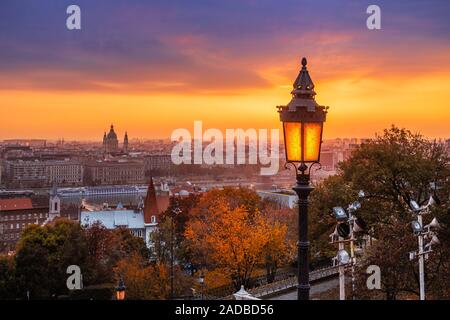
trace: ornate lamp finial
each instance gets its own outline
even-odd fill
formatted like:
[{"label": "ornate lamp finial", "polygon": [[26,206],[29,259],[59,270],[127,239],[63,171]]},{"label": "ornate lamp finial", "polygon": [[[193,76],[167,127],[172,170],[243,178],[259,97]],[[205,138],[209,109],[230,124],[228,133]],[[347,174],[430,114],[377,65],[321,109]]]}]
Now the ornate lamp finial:
[{"label": "ornate lamp finial", "polygon": [[304,56],[301,61],[302,66],[305,67],[306,67],[307,63],[307,60]]}]

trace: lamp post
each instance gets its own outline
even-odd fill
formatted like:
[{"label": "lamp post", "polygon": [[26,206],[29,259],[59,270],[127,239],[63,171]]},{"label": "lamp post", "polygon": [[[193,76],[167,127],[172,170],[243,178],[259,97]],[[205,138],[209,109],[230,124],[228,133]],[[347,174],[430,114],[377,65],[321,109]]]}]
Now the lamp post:
[{"label": "lamp post", "polygon": [[[438,245],[440,242],[436,234],[432,229],[439,229],[440,227],[439,223],[435,217],[430,224],[423,226],[423,222],[422,215],[429,213],[431,206],[438,204],[440,204],[440,200],[435,196],[430,196],[429,200],[427,205],[420,207],[415,200],[411,200],[409,204],[411,209],[417,216],[417,220],[414,220],[411,224],[412,229],[418,240],[418,250],[409,253],[410,261],[412,261],[417,258],[419,262],[419,278],[420,300],[425,300],[425,261],[433,250],[432,249],[432,245]],[[430,242],[424,245],[424,239],[430,239]]]},{"label": "lamp post", "polygon": [[178,199],[175,198],[175,207],[171,212],[171,229],[170,250],[170,258],[171,262],[170,269],[170,298],[174,300],[174,235],[175,221],[174,223],[175,218],[181,211],[179,207]]},{"label": "lamp post", "polygon": [[122,277],[121,276],[118,285],[116,289],[116,299],[119,300],[125,300],[125,293],[126,287],[125,285]]},{"label": "lamp post", "polygon": [[[356,238],[354,234],[365,230],[366,225],[363,219],[358,218],[354,215],[355,211],[361,208],[361,204],[359,201],[355,201],[348,206],[347,211],[342,207],[333,207],[333,213],[338,223],[334,231],[330,236],[331,240],[331,244],[338,243],[338,251],[337,255],[333,260],[333,266],[338,266],[339,274],[340,300],[346,300],[345,287],[345,268],[351,266],[352,298],[354,300],[355,292],[355,272],[356,258],[354,245]],[[350,256],[345,249],[345,243],[350,242]],[[364,198],[365,194],[361,189],[358,194],[359,199]]]},{"label": "lamp post", "polygon": [[201,271],[201,276],[200,274],[199,282],[201,286],[201,300],[204,300],[204,293],[205,281],[205,277],[203,271]]},{"label": "lamp post", "polygon": [[277,106],[280,115],[280,119],[283,123],[284,140],[286,159],[287,164],[292,164],[296,171],[296,185],[292,188],[298,196],[299,218],[298,259],[298,300],[308,300],[310,288],[309,279],[309,260],[308,256],[309,252],[308,231],[308,197],[313,188],[310,184],[310,174],[311,168],[315,163],[319,163],[322,138],[322,133],[323,123],[326,119],[326,115],[328,107],[321,106],[316,103],[315,98],[314,85],[306,68],[307,62],[306,57],[301,60],[302,68],[293,85],[292,99],[287,106]]}]

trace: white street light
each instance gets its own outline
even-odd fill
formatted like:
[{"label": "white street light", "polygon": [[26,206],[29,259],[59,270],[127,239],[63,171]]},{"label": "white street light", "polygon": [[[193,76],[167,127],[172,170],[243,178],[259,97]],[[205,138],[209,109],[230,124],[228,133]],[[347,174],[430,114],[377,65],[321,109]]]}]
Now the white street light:
[{"label": "white street light", "polygon": [[440,225],[437,219],[437,218],[434,217],[431,222],[424,227],[426,229],[433,228],[437,229],[440,229],[441,226]]},{"label": "white street light", "polygon": [[410,204],[411,208],[415,211],[419,211],[420,210],[420,206],[418,205],[416,201],[412,200],[411,199]]},{"label": "white street light", "polygon": [[341,207],[334,207],[333,210],[333,212],[335,216],[338,221],[346,220],[347,218],[347,214],[345,210]]},{"label": "white street light", "polygon": [[429,207],[435,205],[440,205],[440,201],[438,197],[435,195],[431,195],[427,204],[426,207]]},{"label": "white street light", "polygon": [[348,264],[350,260],[350,256],[346,250],[342,249],[338,251],[337,256],[337,261],[338,261],[340,265],[344,265]]},{"label": "white street light", "polygon": [[[419,263],[419,278],[420,300],[425,300],[425,278],[424,274],[425,270],[424,261],[432,250],[432,245],[441,243],[431,229],[434,228],[439,228],[439,224],[436,218],[433,219],[430,224],[423,227],[423,220],[422,218],[423,214],[429,213],[429,207],[440,204],[440,202],[436,195],[431,195],[427,204],[427,205],[420,207],[415,200],[411,200],[409,204],[412,210],[417,216],[417,220],[412,222],[411,226],[414,233],[418,238],[418,250],[414,252],[410,252],[409,255],[410,261],[418,257]],[[431,241],[424,246],[424,238],[427,238],[431,236]]]},{"label": "white street light", "polygon": [[[338,223],[333,233],[330,235],[331,239],[331,243],[338,243],[339,249],[337,256],[335,258],[339,263],[340,300],[345,300],[345,273],[344,264],[351,264],[352,286],[352,293],[354,298],[355,286],[355,271],[356,259],[354,247],[355,236],[354,233],[361,232],[366,229],[366,225],[363,220],[354,216],[354,212],[361,208],[361,204],[358,200],[348,205],[347,211],[341,207],[333,207],[333,213]],[[344,248],[344,244],[346,241],[350,241],[350,255]],[[358,193],[358,197],[361,199],[365,197],[365,192],[361,189]]]},{"label": "white street light", "polygon": [[414,233],[414,234],[418,234],[423,231],[421,224],[417,221],[412,221],[411,223],[411,227]]}]

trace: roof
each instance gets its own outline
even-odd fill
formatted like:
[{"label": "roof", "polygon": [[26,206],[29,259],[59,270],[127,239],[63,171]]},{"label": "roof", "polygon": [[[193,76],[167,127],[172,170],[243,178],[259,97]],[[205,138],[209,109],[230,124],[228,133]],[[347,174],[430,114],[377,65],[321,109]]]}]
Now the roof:
[{"label": "roof", "polygon": [[0,199],[0,211],[11,211],[15,210],[32,209],[33,207],[32,201],[31,198],[11,198],[9,199]]},{"label": "roof", "polygon": [[306,66],[307,62],[306,58],[302,58],[301,65],[302,63],[302,68],[293,85],[294,91],[296,91],[296,93],[305,94],[311,97],[315,96],[314,88],[314,84],[309,74]]},{"label": "roof", "polygon": [[110,140],[117,140],[117,136],[114,130],[114,128],[112,124],[110,130],[110,131],[107,136],[107,139]]},{"label": "roof", "polygon": [[108,229],[114,229],[120,227],[124,227],[130,229],[144,229],[144,215],[140,212],[132,210],[105,210],[103,211],[81,211],[80,220],[80,225],[86,225],[90,226],[97,222],[99,222],[103,225]]},{"label": "roof", "polygon": [[152,223],[152,216],[158,216],[162,213],[168,209],[170,200],[168,195],[156,195],[156,193],[152,178],[150,178],[149,186],[148,189],[144,204],[144,216],[146,224]]}]

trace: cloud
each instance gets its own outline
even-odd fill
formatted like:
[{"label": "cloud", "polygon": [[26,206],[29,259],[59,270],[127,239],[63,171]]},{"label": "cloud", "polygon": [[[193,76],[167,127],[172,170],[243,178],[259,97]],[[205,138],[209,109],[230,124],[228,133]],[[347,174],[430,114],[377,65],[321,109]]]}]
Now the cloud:
[{"label": "cloud", "polygon": [[82,13],[82,31],[66,31],[65,26],[65,7],[71,2],[53,0],[44,2],[3,0],[0,6],[0,84],[3,89],[90,91],[145,94],[165,92],[176,94],[230,94],[288,84],[298,70],[300,55],[307,55],[319,80],[340,77],[382,77],[388,74],[410,74],[450,68],[444,57],[449,49],[449,25],[444,12],[450,5],[441,1],[381,1],[383,28],[380,32],[370,32],[365,27],[365,9],[370,2],[310,1],[285,0],[281,1],[257,0],[189,1],[96,1],[78,0]]}]

